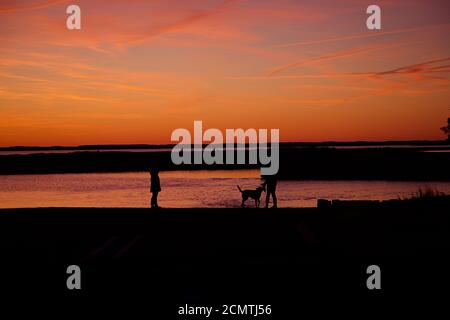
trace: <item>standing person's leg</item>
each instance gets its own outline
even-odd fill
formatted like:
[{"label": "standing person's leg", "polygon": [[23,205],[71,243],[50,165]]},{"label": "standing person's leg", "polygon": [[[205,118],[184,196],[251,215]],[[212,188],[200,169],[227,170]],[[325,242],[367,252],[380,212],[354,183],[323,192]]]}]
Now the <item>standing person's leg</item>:
[{"label": "standing person's leg", "polygon": [[158,193],[160,192],[155,192],[154,194],[155,198],[154,205],[157,209],[158,206],[157,200],[158,196]]},{"label": "standing person's leg", "polygon": [[152,192],[151,202],[151,206],[152,208],[155,207],[156,199],[156,193],[154,192]]},{"label": "standing person's leg", "polygon": [[266,192],[266,199],[265,208],[268,208],[270,200],[270,192],[268,189]]},{"label": "standing person's leg", "polygon": [[273,207],[276,208],[277,206],[277,199],[275,190],[272,191]]}]

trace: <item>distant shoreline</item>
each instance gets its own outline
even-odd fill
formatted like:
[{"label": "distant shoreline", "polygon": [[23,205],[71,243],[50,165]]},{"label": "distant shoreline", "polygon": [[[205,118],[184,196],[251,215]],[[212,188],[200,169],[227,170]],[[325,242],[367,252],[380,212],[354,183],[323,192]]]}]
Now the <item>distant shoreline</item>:
[{"label": "distant shoreline", "polygon": [[[450,152],[421,152],[422,148],[350,148],[346,149],[332,148],[307,148],[287,147],[281,146],[280,151],[280,164],[279,179],[284,180],[378,180],[401,181],[450,181],[450,171],[448,167],[450,160]],[[225,165],[174,165],[171,160],[171,154],[169,150],[165,151],[156,150],[152,152],[129,152],[119,151],[56,153],[41,153],[0,155],[0,175],[40,174],[128,172],[147,171],[152,167],[157,167],[162,171],[189,170],[219,170],[258,169],[258,165]]]},{"label": "distant shoreline", "polygon": [[[293,147],[298,146],[302,147],[345,146],[427,146],[446,146],[450,147],[450,142],[447,140],[404,140],[406,141],[398,140],[393,141],[334,141],[312,142],[281,142],[279,147]],[[56,151],[61,150],[119,150],[131,149],[129,150],[138,149],[159,149],[172,148],[176,144],[103,144],[101,145],[90,145],[68,146],[16,146],[0,147],[0,151],[36,151],[43,150],[48,151],[52,150]]]}]

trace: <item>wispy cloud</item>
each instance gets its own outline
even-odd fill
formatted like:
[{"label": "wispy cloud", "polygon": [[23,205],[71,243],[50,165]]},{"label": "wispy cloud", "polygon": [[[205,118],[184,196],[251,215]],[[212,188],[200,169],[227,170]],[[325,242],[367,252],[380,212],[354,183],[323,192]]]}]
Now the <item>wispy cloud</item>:
[{"label": "wispy cloud", "polygon": [[431,73],[445,73],[450,72],[450,65],[439,66],[435,66],[435,64],[450,61],[450,57],[444,57],[446,58],[432,60],[411,65],[401,67],[390,70],[379,72],[372,73],[373,76],[397,75],[411,75]]},{"label": "wispy cloud", "polygon": [[340,59],[353,56],[372,51],[384,49],[388,47],[392,46],[392,44],[388,45],[374,46],[369,47],[353,48],[348,50],[342,51],[337,52],[308,59],[304,59],[296,62],[281,66],[271,70],[266,76],[271,77],[278,74],[293,68],[296,68],[307,65],[316,64],[321,62]]},{"label": "wispy cloud", "polygon": [[0,13],[8,13],[22,11],[46,8],[50,6],[56,5],[61,3],[68,2],[68,0],[55,0],[39,1],[35,1],[24,0],[20,1],[16,1],[12,3],[0,4]]},{"label": "wispy cloud", "polygon": [[140,36],[134,37],[122,42],[120,45],[126,45],[139,44],[149,40],[159,35],[166,33],[179,31],[185,27],[203,19],[219,14],[226,10],[229,6],[231,4],[239,0],[225,0],[219,5],[211,9],[199,12],[188,16],[180,20],[173,23],[161,26]]},{"label": "wispy cloud", "polygon": [[450,29],[450,24],[442,24],[440,25],[435,25],[420,27],[408,28],[404,28],[395,30],[385,31],[383,30],[378,32],[370,33],[364,33],[358,34],[339,37],[330,38],[307,41],[303,41],[280,44],[273,46],[273,48],[280,48],[300,46],[319,44],[335,42],[345,41],[366,39],[382,37],[399,34],[415,32],[422,31],[430,29]]},{"label": "wispy cloud", "polygon": [[40,78],[33,77],[27,76],[23,76],[12,73],[4,72],[0,72],[0,77],[2,77],[19,80],[23,81],[34,82],[48,82],[48,80]]}]

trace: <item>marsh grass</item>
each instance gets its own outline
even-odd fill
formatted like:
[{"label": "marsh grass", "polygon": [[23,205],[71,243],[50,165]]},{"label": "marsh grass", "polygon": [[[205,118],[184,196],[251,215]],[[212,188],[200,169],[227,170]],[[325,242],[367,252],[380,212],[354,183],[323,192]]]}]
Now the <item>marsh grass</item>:
[{"label": "marsh grass", "polygon": [[447,194],[439,191],[440,190],[429,188],[423,188],[425,189],[420,188],[417,192],[412,193],[411,197],[401,198],[399,197],[400,200],[410,200],[427,199],[431,199],[445,197],[447,196]]}]

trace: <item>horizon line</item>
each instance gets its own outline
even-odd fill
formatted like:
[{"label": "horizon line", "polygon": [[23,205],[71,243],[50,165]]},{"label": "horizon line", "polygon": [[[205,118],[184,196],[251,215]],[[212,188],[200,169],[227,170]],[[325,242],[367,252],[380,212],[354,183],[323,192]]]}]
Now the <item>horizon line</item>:
[{"label": "horizon line", "polygon": [[[0,151],[6,151],[14,149],[66,149],[99,148],[111,147],[122,148],[132,148],[141,147],[152,148],[171,147],[179,144],[177,143],[167,143],[145,144],[141,143],[119,144],[112,143],[110,144],[93,144],[71,145],[52,145],[48,146],[24,145],[4,146],[0,146]],[[384,144],[431,143],[435,143],[444,144],[450,142],[446,139],[435,139],[431,140],[425,139],[413,139],[411,140],[357,140],[339,141],[335,140],[313,141],[287,141],[279,142],[280,145],[298,144],[315,145],[321,145],[334,144],[338,145],[353,144]],[[215,144],[203,143],[202,146],[213,145],[223,145],[227,143],[219,144]],[[249,145],[251,143],[246,142],[245,145]],[[270,144],[270,140],[266,143]]]}]

